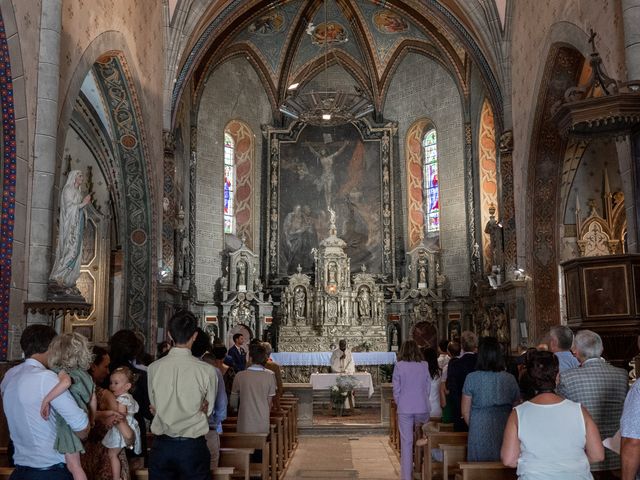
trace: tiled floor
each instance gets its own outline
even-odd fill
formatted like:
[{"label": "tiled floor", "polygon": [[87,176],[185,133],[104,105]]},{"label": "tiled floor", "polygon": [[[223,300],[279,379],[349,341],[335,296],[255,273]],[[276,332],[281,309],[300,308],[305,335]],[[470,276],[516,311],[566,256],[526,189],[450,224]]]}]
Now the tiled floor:
[{"label": "tiled floor", "polygon": [[399,463],[395,454],[389,445],[387,436],[371,436],[358,437],[338,436],[306,436],[300,437],[298,446],[291,461],[284,480],[317,480],[340,479],[390,480],[399,478]]}]

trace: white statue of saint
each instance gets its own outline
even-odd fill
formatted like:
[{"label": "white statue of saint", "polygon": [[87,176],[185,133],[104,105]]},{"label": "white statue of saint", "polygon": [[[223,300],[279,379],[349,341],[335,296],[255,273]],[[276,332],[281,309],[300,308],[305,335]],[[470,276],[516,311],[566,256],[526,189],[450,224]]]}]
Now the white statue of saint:
[{"label": "white statue of saint", "polygon": [[69,174],[61,195],[60,202],[59,230],[58,235],[55,260],[50,276],[50,280],[56,283],[60,288],[73,289],[80,274],[82,246],[85,217],[84,208],[91,202],[91,194],[83,197],[80,187],[85,179],[82,172],[78,170],[72,170]]}]

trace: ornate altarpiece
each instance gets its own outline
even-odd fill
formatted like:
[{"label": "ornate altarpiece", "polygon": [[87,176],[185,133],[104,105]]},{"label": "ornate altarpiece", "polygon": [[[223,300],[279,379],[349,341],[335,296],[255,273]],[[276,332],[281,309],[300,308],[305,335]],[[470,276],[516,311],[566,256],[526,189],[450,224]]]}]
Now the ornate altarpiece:
[{"label": "ornate altarpiece", "polygon": [[302,352],[307,351],[325,351],[342,339],[346,339],[351,347],[363,350],[383,351],[387,348],[385,325],[385,301],[381,286],[375,282],[375,276],[366,272],[366,267],[362,266],[360,272],[352,276],[350,269],[350,260],[344,251],[346,243],[336,236],[335,215],[331,212],[330,229],[329,236],[320,243],[320,247],[312,252],[315,269],[315,283],[312,283],[310,276],[302,273],[300,266],[297,273],[289,277],[289,284],[284,288],[281,303],[281,318],[278,341],[280,351]]}]

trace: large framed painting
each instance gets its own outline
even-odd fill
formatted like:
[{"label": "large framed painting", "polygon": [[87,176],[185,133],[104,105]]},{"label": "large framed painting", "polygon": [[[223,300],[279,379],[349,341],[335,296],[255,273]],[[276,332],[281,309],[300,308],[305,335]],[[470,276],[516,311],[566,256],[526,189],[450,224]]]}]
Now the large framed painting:
[{"label": "large framed painting", "polygon": [[628,278],[626,265],[610,266],[586,267],[583,270],[584,282],[584,290],[586,293],[586,317],[592,317],[615,316],[630,315],[630,300],[628,297]]},{"label": "large framed painting", "polygon": [[269,217],[267,237],[268,277],[274,279],[296,273],[300,265],[302,273],[311,273],[314,265],[313,251],[329,234],[329,208],[335,212],[338,237],[346,242],[345,252],[351,260],[352,271],[359,271],[363,265],[372,273],[393,274],[394,267],[393,248],[392,140],[396,130],[392,125],[377,128],[361,121],[336,127],[318,127],[295,122],[287,130],[264,127],[269,145]]}]

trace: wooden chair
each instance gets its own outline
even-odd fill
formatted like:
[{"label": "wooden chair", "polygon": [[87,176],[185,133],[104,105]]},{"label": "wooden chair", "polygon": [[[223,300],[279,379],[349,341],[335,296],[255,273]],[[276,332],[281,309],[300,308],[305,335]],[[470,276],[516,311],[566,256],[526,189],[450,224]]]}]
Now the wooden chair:
[{"label": "wooden chair", "polygon": [[8,480],[13,472],[14,469],[11,467],[0,467],[0,480]]},{"label": "wooden chair", "polygon": [[432,432],[427,434],[423,440],[423,460],[421,476],[422,480],[431,480],[436,476],[441,476],[444,472],[444,462],[436,462],[432,459],[431,452],[433,448],[441,448],[441,445],[461,445],[466,447],[468,434],[465,432]]},{"label": "wooden chair", "polygon": [[250,476],[250,456],[254,453],[255,449],[245,448],[220,448],[220,452],[219,467],[232,467],[235,469],[235,473],[242,475],[245,480],[249,480]]},{"label": "wooden chair", "polygon": [[264,480],[270,479],[269,472],[270,462],[272,458],[270,450],[270,441],[269,434],[254,434],[230,432],[225,432],[220,435],[220,448],[247,448],[262,451],[262,463],[250,463],[249,469],[250,471],[250,476],[259,476]]},{"label": "wooden chair", "polygon": [[499,462],[460,462],[459,467],[462,472],[456,475],[456,480],[517,480],[516,468],[507,467]]},{"label": "wooden chair", "polygon": [[459,463],[466,461],[467,451],[467,445],[453,444],[440,444],[439,448],[443,450],[443,472],[442,479],[447,480],[452,475],[460,472]]}]

